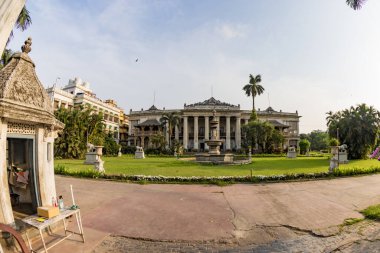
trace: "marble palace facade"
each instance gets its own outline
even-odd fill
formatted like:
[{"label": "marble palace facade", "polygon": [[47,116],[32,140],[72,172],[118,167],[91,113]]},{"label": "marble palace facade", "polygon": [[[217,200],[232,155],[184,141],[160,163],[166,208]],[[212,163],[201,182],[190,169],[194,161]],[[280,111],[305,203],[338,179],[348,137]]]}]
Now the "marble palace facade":
[{"label": "marble palace facade", "polygon": [[[248,122],[252,110],[241,110],[239,105],[234,105],[219,101],[212,97],[202,102],[188,105],[185,104],[183,109],[175,109],[168,110],[156,108],[154,105],[147,110],[135,111],[131,110],[129,114],[129,123],[128,144],[132,146],[141,146],[145,148],[154,148],[150,138],[156,134],[164,132],[160,119],[164,113],[177,112],[181,119],[179,125],[174,128],[171,137],[167,131],[165,135],[166,142],[170,139],[180,142],[185,150],[203,151],[208,149],[207,144],[204,142],[210,138],[210,122],[214,109],[219,122],[219,138],[223,140],[223,145],[221,148],[223,151],[238,150],[242,148],[242,126]],[[275,128],[283,132],[285,139],[284,148],[291,146],[298,147],[299,139],[299,116],[297,111],[293,113],[288,112],[276,111],[270,107],[263,111],[259,110],[257,112],[259,120],[268,121],[273,124]]]}]

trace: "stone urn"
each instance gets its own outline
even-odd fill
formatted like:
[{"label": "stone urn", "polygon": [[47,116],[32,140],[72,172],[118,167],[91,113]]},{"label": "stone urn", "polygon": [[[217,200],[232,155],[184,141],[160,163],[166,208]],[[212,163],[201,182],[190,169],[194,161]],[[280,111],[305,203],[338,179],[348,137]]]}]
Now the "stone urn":
[{"label": "stone urn", "polygon": [[332,156],[336,159],[338,159],[339,147],[340,146],[330,146]]},{"label": "stone urn", "polygon": [[95,151],[96,155],[102,156],[102,152],[103,146],[95,146],[94,149],[95,147]]}]

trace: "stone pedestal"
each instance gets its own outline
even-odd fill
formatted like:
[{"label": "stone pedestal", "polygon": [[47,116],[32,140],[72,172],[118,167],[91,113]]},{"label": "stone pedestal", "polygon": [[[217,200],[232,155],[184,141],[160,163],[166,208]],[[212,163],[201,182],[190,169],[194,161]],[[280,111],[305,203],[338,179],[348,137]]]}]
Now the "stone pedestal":
[{"label": "stone pedestal", "polygon": [[296,158],[297,156],[297,152],[295,151],[288,151],[287,156],[287,158]]},{"label": "stone pedestal", "polygon": [[339,159],[339,163],[343,163],[342,164],[348,163],[348,155],[346,151],[342,152],[339,152],[339,157],[338,155]]},{"label": "stone pedestal", "polygon": [[295,158],[297,157],[297,153],[295,148],[293,147],[289,147],[288,149],[287,158]]},{"label": "stone pedestal", "polygon": [[135,159],[145,159],[145,155],[143,150],[141,151],[137,151],[136,149],[135,155]]},{"label": "stone pedestal", "polygon": [[104,163],[104,162],[105,161],[99,160],[95,162],[94,165],[94,169],[99,172],[105,172]]},{"label": "stone pedestal", "polygon": [[338,159],[337,159],[333,157],[330,161],[329,172],[332,173],[333,173],[338,166]]},{"label": "stone pedestal", "polygon": [[101,156],[100,156],[95,152],[87,152],[86,155],[86,159],[84,163],[85,164],[92,164],[92,165],[94,164],[100,160],[101,160]]}]

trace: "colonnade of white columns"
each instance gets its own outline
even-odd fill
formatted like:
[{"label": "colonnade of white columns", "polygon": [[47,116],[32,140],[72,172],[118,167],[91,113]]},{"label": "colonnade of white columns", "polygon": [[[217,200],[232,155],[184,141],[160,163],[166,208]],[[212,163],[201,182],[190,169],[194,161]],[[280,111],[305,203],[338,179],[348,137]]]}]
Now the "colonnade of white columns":
[{"label": "colonnade of white columns", "polygon": [[[241,118],[236,116],[235,135],[235,146],[231,148],[231,116],[226,116],[226,133],[225,148],[230,151],[232,148],[241,149]],[[189,146],[189,131],[188,120],[189,116],[183,116],[183,148],[188,150]],[[203,116],[193,116],[194,122],[194,134],[193,139],[194,141],[193,148],[198,150],[200,148],[199,141],[199,117],[203,117]],[[204,135],[204,140],[210,140],[209,131],[209,121],[211,116],[204,116]],[[175,138],[178,142],[179,138],[179,130],[177,126],[175,128]],[[217,129],[218,137],[220,139],[220,124]],[[220,117],[216,115],[216,118],[219,122]],[[205,142],[205,148],[207,151],[208,147]],[[248,119],[246,118],[244,123],[247,123]]]}]

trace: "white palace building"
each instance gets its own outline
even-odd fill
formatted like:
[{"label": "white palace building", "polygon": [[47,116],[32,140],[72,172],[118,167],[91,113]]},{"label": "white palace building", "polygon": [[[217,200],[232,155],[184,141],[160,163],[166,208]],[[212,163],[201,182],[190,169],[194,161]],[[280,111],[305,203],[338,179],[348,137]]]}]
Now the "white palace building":
[{"label": "white palace building", "polygon": [[[185,150],[202,151],[209,149],[205,143],[210,137],[210,127],[209,123],[213,115],[214,109],[219,122],[219,138],[223,140],[223,146],[220,148],[224,151],[237,150],[241,149],[242,139],[242,133],[241,129],[242,125],[247,124],[252,110],[241,110],[239,105],[234,105],[222,102],[212,97],[210,99],[197,103],[188,105],[184,104],[184,108],[171,110],[159,109],[153,106],[147,110],[135,111],[131,110],[129,116],[129,134],[128,143],[132,146],[141,146],[145,148],[153,147],[151,137],[158,133],[162,133],[162,126],[160,119],[164,113],[177,112],[181,119],[180,125],[174,128],[172,136],[166,133],[166,142],[170,138],[182,143]],[[268,121],[273,124],[275,128],[283,132],[285,139],[284,149],[290,146],[297,147],[299,142],[299,116],[297,111],[293,113],[288,112],[276,111],[270,107],[263,111],[259,109],[257,113],[259,120]]]}]

